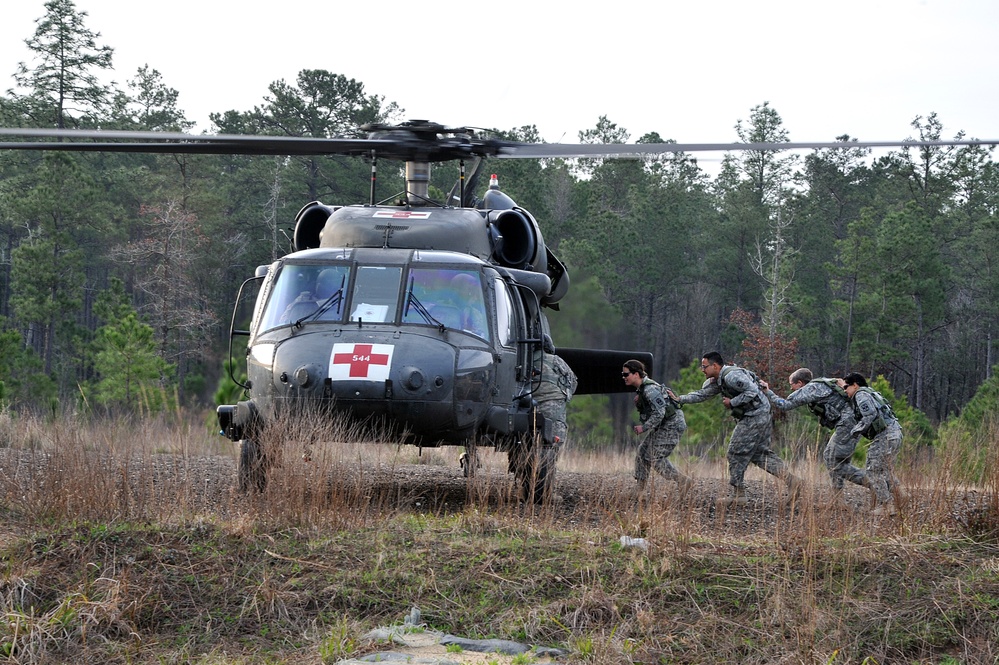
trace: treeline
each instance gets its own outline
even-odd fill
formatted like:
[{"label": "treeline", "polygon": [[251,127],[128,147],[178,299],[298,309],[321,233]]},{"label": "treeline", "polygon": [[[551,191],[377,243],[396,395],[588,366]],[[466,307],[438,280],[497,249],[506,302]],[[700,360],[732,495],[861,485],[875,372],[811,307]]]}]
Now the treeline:
[{"label": "treeline", "polygon": [[[573,274],[570,296],[551,318],[559,345],[652,350],[656,357],[655,378],[674,379],[707,349],[751,366],[779,387],[794,367],[807,364],[818,376],[854,371],[885,376],[897,395],[938,422],[960,411],[991,374],[999,312],[997,268],[999,181],[988,147],[904,148],[876,158],[860,147],[816,151],[805,156],[779,151],[729,153],[713,178],[687,153],[644,159],[497,161],[493,166],[504,190],[539,219],[550,244]],[[0,152],[0,398],[16,408],[158,409],[171,404],[209,404],[224,373],[232,301],[242,280],[290,249],[290,224],[300,206],[314,199],[333,204],[366,201],[370,168],[359,159],[339,157],[160,156],[137,154],[79,154],[6,150]],[[101,83],[114,58],[70,0],[49,0],[35,33],[26,40],[34,58],[16,68],[13,87],[0,98],[0,126],[183,131],[193,127],[177,104],[178,95],[151,65],[139,69],[123,88]],[[253,110],[224,110],[211,116],[212,132],[326,137],[358,136],[357,127],[367,122],[403,120],[404,110],[356,81],[324,70],[302,70],[293,83],[276,80]],[[781,142],[789,138],[778,111],[763,101],[734,127],[739,142]],[[615,422],[629,418],[631,405],[625,401],[585,400],[578,418],[597,429],[610,408]],[[594,128],[579,133],[582,142],[620,143],[631,140],[626,130],[602,116]],[[942,120],[930,113],[911,122],[913,138],[945,139]],[[401,170],[379,164],[379,185],[386,199],[403,189]],[[448,191],[457,173],[439,166],[433,178],[440,191]],[[516,140],[542,141],[534,126],[501,132]],[[663,142],[655,133],[639,137],[638,142]]]}]

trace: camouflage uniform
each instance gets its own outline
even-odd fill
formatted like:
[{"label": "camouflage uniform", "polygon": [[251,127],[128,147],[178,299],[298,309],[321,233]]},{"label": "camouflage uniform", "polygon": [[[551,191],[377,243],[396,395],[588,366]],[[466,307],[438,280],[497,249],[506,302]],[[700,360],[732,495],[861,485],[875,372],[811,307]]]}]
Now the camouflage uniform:
[{"label": "camouflage uniform", "polygon": [[833,488],[842,489],[846,480],[859,485],[865,485],[865,472],[850,463],[859,439],[852,431],[856,423],[853,413],[853,407],[846,395],[830,385],[831,379],[818,378],[811,381],[785,398],[778,397],[771,389],[766,391],[767,396],[775,407],[783,411],[788,411],[801,406],[807,406],[819,419],[821,426],[834,430],[823,452],[823,460],[829,472]]},{"label": "camouflage uniform", "polygon": [[725,366],[718,378],[707,379],[700,390],[677,397],[681,405],[702,402],[720,394],[729,397],[733,415],[737,422],[730,439],[727,453],[730,477],[729,483],[739,492],[744,488],[744,474],[750,462],[771,474],[789,481],[791,477],[785,463],[770,448],[772,433],[771,403],[761,395],[756,378],[747,370],[734,366]]},{"label": "camouflage uniform", "polygon": [[649,478],[649,469],[653,468],[668,480],[679,480],[682,475],[671,463],[668,458],[674,450],[687,426],[682,411],[672,403],[665,391],[665,387],[646,376],[636,393],[635,402],[644,430],[647,434],[639,446],[636,455],[634,477],[642,484]]},{"label": "camouflage uniform", "polygon": [[862,435],[871,440],[867,455],[866,474],[872,491],[876,494],[878,504],[887,504],[892,501],[891,489],[897,482],[893,473],[894,460],[901,448],[903,435],[900,425],[892,410],[880,394],[870,388],[862,387],[855,392],[853,399],[853,407],[856,424],[852,431],[854,435]]},{"label": "camouflage uniform", "polygon": [[[559,447],[565,443],[567,435],[566,408],[577,386],[577,377],[565,361],[553,352],[540,354],[544,356],[540,360],[541,367],[540,382],[532,394],[537,404],[536,409],[553,422],[553,444]],[[535,364],[537,368],[537,355]]]}]

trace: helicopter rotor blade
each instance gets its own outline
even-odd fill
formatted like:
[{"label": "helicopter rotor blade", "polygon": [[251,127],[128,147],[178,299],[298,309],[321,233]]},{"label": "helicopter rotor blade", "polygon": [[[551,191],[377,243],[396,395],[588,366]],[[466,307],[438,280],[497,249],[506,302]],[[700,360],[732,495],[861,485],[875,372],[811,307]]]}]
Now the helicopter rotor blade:
[{"label": "helicopter rotor blade", "polygon": [[927,140],[871,141],[804,142],[718,143],[659,143],[637,144],[528,144],[506,147],[499,153],[498,158],[572,158],[629,157],[672,153],[750,151],[776,151],[802,149],[826,149],[947,146],[995,146],[999,140],[988,140],[971,139],[967,140]]},{"label": "helicopter rotor blade", "polygon": [[120,130],[72,130],[17,128],[0,128],[0,136],[21,139],[16,141],[0,141],[0,149],[46,151],[149,153],[159,154],[324,155],[366,156],[407,161],[435,162],[496,155],[511,142],[488,139],[470,140],[465,137],[444,137],[411,131],[407,128],[381,131],[366,138],[321,138],[266,135],[197,135],[174,132],[124,131]]},{"label": "helicopter rotor blade", "polygon": [[194,135],[177,132],[147,132],[108,130],[58,130],[50,129],[0,128],[0,135],[28,139],[57,139],[57,141],[0,141],[0,149],[90,152],[136,152],[158,154],[221,154],[270,155],[312,155],[323,154],[364,155],[374,150],[380,153],[397,148],[398,141],[371,139],[337,139],[259,135]]},{"label": "helicopter rotor blade", "polygon": [[155,154],[320,155],[375,156],[379,158],[431,162],[488,157],[525,159],[633,157],[675,153],[800,150],[908,147],[995,146],[999,139],[868,141],[853,140],[826,142],[576,144],[523,143],[474,137],[474,131],[465,128],[449,129],[420,121],[395,127],[375,126],[376,131],[366,138],[320,138],[262,135],[196,135],[174,132],[0,128],[0,136],[15,140],[0,141],[0,149],[48,151],[151,153]]}]

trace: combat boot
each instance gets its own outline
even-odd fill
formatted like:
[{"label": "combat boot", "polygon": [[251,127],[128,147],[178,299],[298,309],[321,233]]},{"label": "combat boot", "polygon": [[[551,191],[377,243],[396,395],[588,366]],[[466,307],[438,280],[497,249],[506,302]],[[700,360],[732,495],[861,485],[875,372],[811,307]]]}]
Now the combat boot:
[{"label": "combat boot", "polygon": [[880,503],[872,511],[872,516],[892,516],[896,514],[897,510],[894,503]]},{"label": "combat boot", "polygon": [[680,496],[687,496],[692,490],[694,486],[694,480],[688,476],[682,475],[678,475],[676,479],[678,486]]},{"label": "combat boot", "polygon": [[899,484],[893,482],[890,484],[889,489],[893,497],[895,507],[901,509],[908,503],[910,498],[909,493],[902,488]]},{"label": "combat boot", "polygon": [[845,487],[833,485],[831,492],[831,497],[828,505],[833,508],[851,508],[844,488]]},{"label": "combat boot", "polygon": [[717,504],[719,507],[734,508],[745,506],[748,502],[744,487],[733,487],[730,497],[718,499]]},{"label": "combat boot", "polygon": [[636,484],[628,496],[631,501],[637,504],[641,504],[645,498],[647,483],[647,479],[636,479]]},{"label": "combat boot", "polygon": [[869,478],[865,475],[862,480],[859,484],[869,490],[871,494],[870,505],[875,507],[878,503],[878,499],[877,494]]},{"label": "combat boot", "polygon": [[785,480],[788,490],[788,499],[789,503],[797,502],[803,494],[804,484],[798,477],[789,473]]},{"label": "combat boot", "polygon": [[464,477],[469,478],[474,476],[479,468],[481,468],[482,464],[477,452],[470,453],[466,451],[459,456],[459,465],[462,470]]}]

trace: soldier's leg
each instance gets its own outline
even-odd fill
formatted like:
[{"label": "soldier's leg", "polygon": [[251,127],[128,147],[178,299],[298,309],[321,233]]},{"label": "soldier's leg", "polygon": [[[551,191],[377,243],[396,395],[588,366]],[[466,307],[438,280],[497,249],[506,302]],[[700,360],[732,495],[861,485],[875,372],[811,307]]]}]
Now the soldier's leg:
[{"label": "soldier's leg", "polygon": [[823,452],[823,458],[830,475],[833,488],[842,489],[845,481],[860,485],[865,485],[866,472],[851,463],[858,439],[850,434],[851,427],[837,425],[828,443]]},{"label": "soldier's leg", "polygon": [[641,441],[636,452],[634,477],[639,483],[643,487],[648,478],[651,465],[651,445],[653,433],[648,433]]},{"label": "soldier's leg", "polygon": [[718,505],[722,506],[735,507],[745,505],[747,501],[744,483],[744,474],[750,462],[753,452],[751,441],[747,441],[744,430],[740,428],[742,421],[738,421],[732,434],[727,453],[730,478],[729,482],[732,492],[730,497],[718,499]]},{"label": "soldier's leg", "polygon": [[872,489],[875,493],[879,504],[885,504],[893,500],[889,485],[893,480],[893,471],[894,461],[901,447],[902,437],[901,429],[896,423],[877,435],[870,445],[867,456],[867,477]]},{"label": "soldier's leg", "polygon": [[741,491],[744,487],[744,474],[755,453],[756,441],[752,428],[746,426],[747,419],[738,421],[732,433],[728,447],[729,483],[733,488]]},{"label": "soldier's leg", "polygon": [[752,447],[751,463],[763,469],[768,473],[783,479],[788,478],[789,470],[781,458],[771,450],[772,430],[772,420],[769,413],[760,416],[744,419],[741,424],[745,424],[746,437],[750,437]]},{"label": "soldier's leg", "polygon": [[556,419],[553,424],[553,432],[555,436],[555,447],[560,450],[566,443],[567,439],[567,424],[564,419],[564,413],[559,415],[561,415],[563,419]]},{"label": "soldier's leg", "polygon": [[563,444],[565,437],[565,402],[561,400],[545,399],[537,403],[537,411],[543,414],[545,420],[551,424],[551,430],[552,440],[547,443],[557,446]]},{"label": "soldier's leg", "polygon": [[676,480],[680,475],[679,471],[670,462],[669,458],[679,441],[681,432],[664,427],[660,427],[653,435],[654,439],[651,445],[651,459],[652,465],[665,479]]}]

